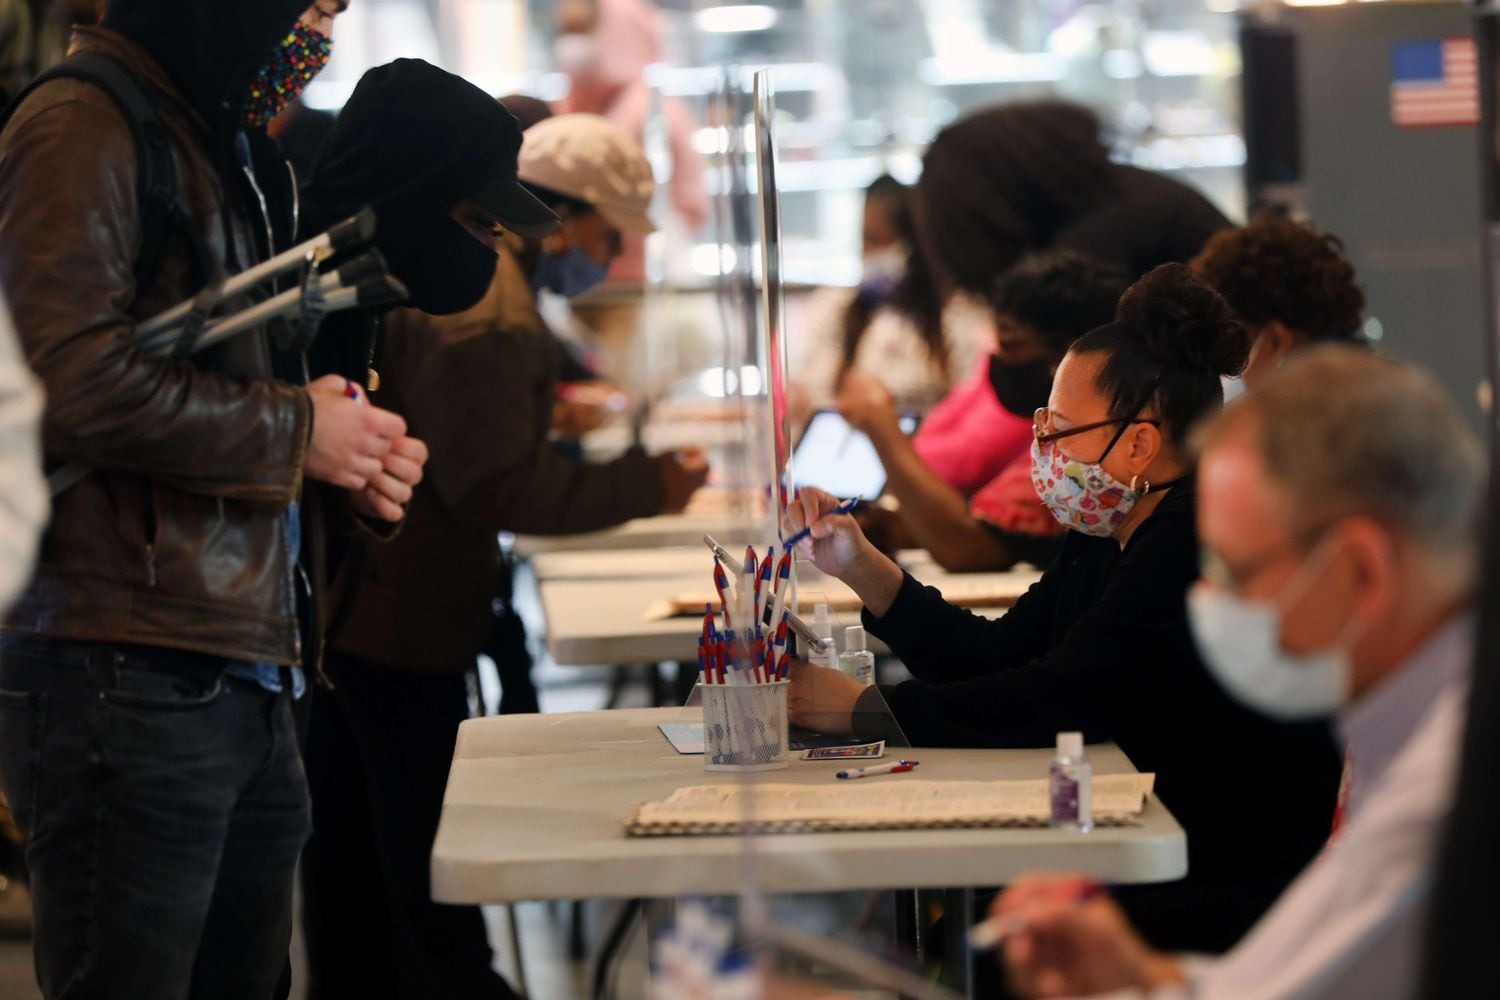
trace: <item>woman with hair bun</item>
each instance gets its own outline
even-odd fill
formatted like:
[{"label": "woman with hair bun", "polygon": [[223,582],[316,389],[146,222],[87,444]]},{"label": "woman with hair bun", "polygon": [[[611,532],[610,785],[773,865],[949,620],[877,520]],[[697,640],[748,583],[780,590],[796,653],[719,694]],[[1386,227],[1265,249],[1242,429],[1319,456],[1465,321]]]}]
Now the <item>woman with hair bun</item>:
[{"label": "woman with hair bun", "polygon": [[1342,766],[1326,726],[1277,724],[1243,708],[1215,684],[1194,649],[1184,599],[1199,570],[1190,428],[1222,406],[1221,376],[1237,375],[1246,361],[1248,336],[1223,299],[1181,264],[1158,266],[1126,292],[1112,321],[1073,342],[1056,373],[1048,405],[1035,413],[1031,474],[1039,496],[1069,532],[1057,559],[1036,585],[1000,619],[987,619],[945,602],[938,591],[920,585],[866,541],[853,517],[831,513],[837,500],[807,488],[789,515],[792,529],[813,526],[802,555],[852,587],[865,603],[864,625],[902,659],[916,679],[889,688],[861,688],[840,673],[801,665],[793,671],[790,705],[794,722],[831,732],[864,734],[864,720],[879,719],[882,695],[907,738],[917,746],[1050,747],[1059,731],[1083,731],[1088,741],[1114,740],[1140,770],[1156,772],[1156,793],[1188,832],[1189,873],[1182,882],[1120,890],[1119,899],[1154,944],[1211,953],[1229,948],[1327,841]]}]

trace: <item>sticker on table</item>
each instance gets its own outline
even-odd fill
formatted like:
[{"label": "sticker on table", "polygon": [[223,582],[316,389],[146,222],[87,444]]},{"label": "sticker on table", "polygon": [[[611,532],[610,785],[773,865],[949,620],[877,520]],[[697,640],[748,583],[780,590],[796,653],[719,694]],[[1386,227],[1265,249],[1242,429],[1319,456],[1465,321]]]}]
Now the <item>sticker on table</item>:
[{"label": "sticker on table", "polygon": [[886,745],[885,740],[871,743],[852,746],[832,747],[822,747],[807,750],[802,756],[802,760],[841,760],[871,758],[879,758],[884,755]]},{"label": "sticker on table", "polygon": [[1476,48],[1472,37],[1452,37],[1394,43],[1391,48],[1391,118],[1394,125],[1403,128],[1470,126],[1479,124],[1480,110]]}]

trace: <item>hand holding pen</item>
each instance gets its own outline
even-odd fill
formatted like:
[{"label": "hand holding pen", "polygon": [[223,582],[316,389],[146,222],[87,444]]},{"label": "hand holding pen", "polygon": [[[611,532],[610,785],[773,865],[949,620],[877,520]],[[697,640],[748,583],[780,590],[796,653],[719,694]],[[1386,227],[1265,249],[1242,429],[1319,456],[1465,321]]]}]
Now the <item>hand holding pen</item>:
[{"label": "hand holding pen", "polygon": [[838,578],[850,586],[869,610],[878,617],[887,611],[899,591],[903,578],[902,570],[870,543],[856,521],[848,512],[856,501],[840,501],[823,491],[805,487],[788,507],[784,528],[789,534],[787,545],[795,544],[799,554],[825,573]]},{"label": "hand holding pen", "polygon": [[839,577],[856,568],[865,558],[866,541],[860,528],[848,512],[852,507],[851,501],[842,501],[821,490],[805,487],[789,504],[783,529],[786,534],[785,547],[796,551],[826,573]]},{"label": "hand holding pen", "polygon": [[1005,960],[1014,989],[1023,996],[1091,995],[1133,988],[1147,991],[1184,982],[1182,970],[1172,957],[1153,951],[1134,930],[1120,908],[1093,879],[1075,875],[1037,875],[1019,879],[994,901],[990,918],[973,929],[970,942],[975,948],[1005,943]]}]

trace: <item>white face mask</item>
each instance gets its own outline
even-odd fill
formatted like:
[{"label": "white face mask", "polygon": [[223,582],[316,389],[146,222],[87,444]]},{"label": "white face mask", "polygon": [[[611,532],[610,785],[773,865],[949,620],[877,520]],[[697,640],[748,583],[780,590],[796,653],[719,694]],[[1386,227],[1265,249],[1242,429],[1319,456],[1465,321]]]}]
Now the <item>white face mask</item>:
[{"label": "white face mask", "polygon": [[577,33],[565,33],[558,36],[554,42],[554,63],[558,71],[575,76],[587,74],[597,69],[601,60],[598,43],[592,35]]},{"label": "white face mask", "polygon": [[1354,620],[1330,650],[1294,655],[1283,650],[1280,641],[1280,610],[1296,602],[1315,579],[1312,563],[1305,563],[1297,575],[1275,600],[1251,601],[1199,581],[1188,594],[1189,619],[1196,644],[1211,674],[1237,701],[1271,718],[1287,721],[1329,716],[1349,700],[1351,681],[1349,651],[1356,638],[1350,632],[1362,631]]}]

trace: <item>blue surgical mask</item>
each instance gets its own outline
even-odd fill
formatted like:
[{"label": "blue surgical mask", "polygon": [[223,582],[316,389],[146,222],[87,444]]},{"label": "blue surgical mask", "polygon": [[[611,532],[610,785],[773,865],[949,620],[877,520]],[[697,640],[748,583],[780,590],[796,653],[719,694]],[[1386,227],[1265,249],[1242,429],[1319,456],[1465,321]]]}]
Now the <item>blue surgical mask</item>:
[{"label": "blue surgical mask", "polygon": [[580,248],[574,247],[562,254],[541,253],[531,279],[533,288],[539,291],[544,288],[556,294],[566,297],[578,296],[599,284],[606,278],[608,267],[597,262]]}]

